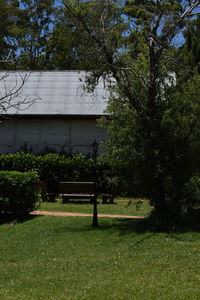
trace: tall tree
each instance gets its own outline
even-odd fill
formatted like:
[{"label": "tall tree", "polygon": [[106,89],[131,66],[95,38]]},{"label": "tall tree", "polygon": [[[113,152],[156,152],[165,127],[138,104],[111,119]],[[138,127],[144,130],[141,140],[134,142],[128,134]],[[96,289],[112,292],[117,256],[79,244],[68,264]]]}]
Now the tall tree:
[{"label": "tall tree", "polygon": [[[81,32],[77,32],[69,21],[65,14],[66,10],[63,9],[62,5],[54,0],[41,1],[37,0],[2,0],[0,4],[0,21],[1,19],[0,40],[1,50],[0,57],[3,62],[2,69],[8,68],[27,69],[32,70],[43,69],[84,69],[88,66],[85,63],[85,54],[81,55],[82,54],[77,55],[77,49],[80,45],[80,40]],[[5,60],[7,60],[7,64],[5,66]]]},{"label": "tall tree", "polygon": [[54,5],[56,0],[20,0],[20,19],[19,30],[18,34],[16,38],[18,61],[18,67],[33,70],[42,69],[46,69],[46,55],[45,55],[48,43],[48,40],[52,31],[54,20],[54,13],[56,9]]},{"label": "tall tree", "polygon": [[[76,1],[66,0],[64,3],[70,20],[76,30],[83,32],[80,50],[84,49],[88,60],[92,63],[94,72],[88,79],[88,84],[96,83],[100,75],[114,78],[116,84],[114,93],[122,103],[129,103],[137,116],[137,127],[142,139],[142,145],[144,185],[148,191],[148,195],[159,214],[165,214],[169,209],[169,203],[173,202],[174,213],[181,213],[181,193],[170,194],[171,198],[169,202],[166,188],[169,175],[174,184],[178,183],[181,190],[189,176],[183,164],[184,150],[180,159],[180,152],[173,157],[176,168],[182,168],[183,176],[178,180],[179,173],[167,174],[166,169],[167,162],[170,151],[166,153],[162,140],[164,135],[170,131],[163,124],[165,113],[168,108],[167,103],[171,99],[167,97],[172,88],[174,79],[172,72],[175,68],[175,52],[174,47],[176,38],[185,25],[185,21],[199,11],[200,1],[143,0],[115,1],[117,0]],[[170,146],[172,148],[173,138],[169,133]],[[190,135],[194,129],[192,125]]]},{"label": "tall tree", "polygon": [[65,11],[62,7],[58,7],[56,13],[56,19],[54,22],[54,26],[51,34],[47,43],[46,52],[46,56],[47,60],[46,61],[47,65],[50,69],[69,70],[69,69],[73,70],[80,69],[84,68],[81,61],[81,58],[77,56],[77,46],[80,42],[79,37],[73,27],[68,21],[67,17],[65,15]]},{"label": "tall tree", "polygon": [[33,97],[29,97],[28,95],[24,95],[24,98],[21,94],[29,74],[27,73],[15,72],[9,71],[17,68],[16,63],[19,49],[17,41],[21,33],[22,29],[22,23],[21,14],[20,1],[16,0],[2,0],[0,4],[0,67],[1,70],[0,75],[0,122],[4,121],[8,116],[9,113],[15,113],[19,110],[24,110],[34,103],[38,98],[37,96]]},{"label": "tall tree", "polygon": [[190,74],[193,73],[198,72],[200,75],[200,16],[197,17],[197,18],[190,20],[187,24],[186,28],[183,33],[184,34],[185,42],[182,48],[182,60],[185,66],[191,67],[190,68]]},{"label": "tall tree", "polygon": [[0,55],[0,68],[2,69],[6,69],[13,68],[13,61],[15,50],[16,50],[15,39],[18,33],[17,32],[17,25],[19,20],[18,15],[19,10],[20,12],[19,6],[19,2],[16,0],[2,0],[0,3],[0,50],[1,48]]}]

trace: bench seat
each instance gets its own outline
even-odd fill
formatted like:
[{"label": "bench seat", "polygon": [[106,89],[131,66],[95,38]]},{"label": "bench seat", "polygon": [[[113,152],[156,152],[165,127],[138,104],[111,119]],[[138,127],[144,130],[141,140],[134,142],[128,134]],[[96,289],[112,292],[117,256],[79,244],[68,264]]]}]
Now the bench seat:
[{"label": "bench seat", "polygon": [[89,199],[90,201],[94,200],[95,196],[95,183],[93,182],[59,182],[58,186],[59,194],[62,198],[63,203],[65,203],[69,201],[69,199]]},{"label": "bench seat", "polygon": [[63,193],[58,195],[67,197],[71,198],[75,198],[73,199],[78,198],[76,199],[80,198],[81,200],[81,198],[86,199],[94,197],[94,194],[84,194],[76,193],[78,194],[73,193],[69,193],[67,194]]},{"label": "bench seat", "polygon": [[55,192],[49,192],[45,183],[41,181],[40,185],[42,200],[45,201],[54,202],[56,197],[61,196],[62,198],[63,203],[65,203],[71,199],[88,199],[92,202],[95,198],[95,183],[93,182],[60,182],[56,185],[55,190]]}]

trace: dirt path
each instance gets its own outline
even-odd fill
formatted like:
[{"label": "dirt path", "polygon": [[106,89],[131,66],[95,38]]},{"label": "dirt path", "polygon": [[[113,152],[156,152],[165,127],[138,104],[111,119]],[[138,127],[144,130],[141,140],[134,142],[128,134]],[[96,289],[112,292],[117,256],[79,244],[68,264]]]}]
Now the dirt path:
[{"label": "dirt path", "polygon": [[[62,212],[58,212],[40,211],[35,211],[30,214],[35,215],[39,215],[54,216],[77,217],[90,217],[93,215],[91,214],[82,213]],[[98,214],[98,217],[114,218],[118,218],[135,219],[143,219],[146,217],[144,216],[137,216],[119,215],[102,214]]]}]

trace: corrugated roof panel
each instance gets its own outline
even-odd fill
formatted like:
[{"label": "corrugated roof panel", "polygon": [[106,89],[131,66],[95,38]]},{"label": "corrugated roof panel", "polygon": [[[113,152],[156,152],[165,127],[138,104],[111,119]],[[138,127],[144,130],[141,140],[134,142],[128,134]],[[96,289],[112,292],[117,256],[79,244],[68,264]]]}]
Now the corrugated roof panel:
[{"label": "corrugated roof panel", "polygon": [[[23,101],[25,98],[30,101],[34,100],[31,106],[26,110],[27,106],[22,105],[17,113],[21,115],[46,115],[50,114],[68,115],[103,115],[106,107],[109,94],[105,88],[103,82],[99,82],[93,93],[89,93],[84,90],[84,79],[86,74],[85,72],[71,71],[43,71],[39,72],[35,71],[27,72],[21,71],[23,72],[8,72],[6,77],[2,80],[0,80],[0,97],[4,96],[6,92],[16,89],[20,86],[24,77],[27,76],[24,84],[18,96],[12,101]],[[9,109],[7,113],[11,114],[16,113],[16,109]],[[0,72],[0,79],[6,73]]]}]

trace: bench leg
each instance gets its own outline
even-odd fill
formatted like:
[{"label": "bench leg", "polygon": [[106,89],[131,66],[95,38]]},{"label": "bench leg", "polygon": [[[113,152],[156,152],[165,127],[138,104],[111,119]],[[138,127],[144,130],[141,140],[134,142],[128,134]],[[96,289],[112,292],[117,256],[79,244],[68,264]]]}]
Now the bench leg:
[{"label": "bench leg", "polygon": [[62,203],[65,204],[70,202],[68,197],[64,196],[62,196]]},{"label": "bench leg", "polygon": [[48,201],[48,197],[47,197],[46,193],[41,192],[43,193],[41,193],[42,202],[47,202]]},{"label": "bench leg", "polygon": [[108,201],[107,203],[108,199],[108,196],[102,196],[102,204],[108,204]]},{"label": "bench leg", "polygon": [[48,202],[55,202],[56,196],[54,195],[47,195]]},{"label": "bench leg", "polygon": [[109,202],[109,204],[116,204],[116,202],[114,202],[114,197],[110,197]]}]

